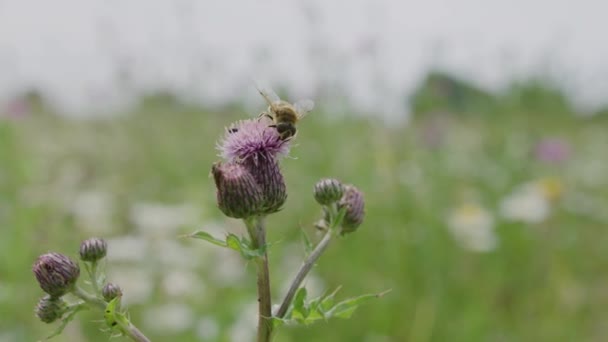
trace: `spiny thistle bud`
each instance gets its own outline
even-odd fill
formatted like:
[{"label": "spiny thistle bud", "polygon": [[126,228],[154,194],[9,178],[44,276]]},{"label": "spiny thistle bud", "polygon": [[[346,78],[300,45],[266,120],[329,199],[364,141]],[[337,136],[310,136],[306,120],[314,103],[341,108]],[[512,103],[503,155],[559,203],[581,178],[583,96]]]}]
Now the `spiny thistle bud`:
[{"label": "spiny thistle bud", "polygon": [[78,264],[74,262],[67,256],[57,253],[47,253],[38,258],[33,267],[33,271],[40,286],[44,291],[53,297],[60,297],[70,291],[71,291],[77,280],[80,274],[80,270]]},{"label": "spiny thistle bud", "polygon": [[254,216],[260,213],[264,200],[259,186],[256,182],[254,178],[243,165],[236,163],[225,163],[217,162],[212,167],[212,172],[215,182],[217,190],[217,200],[219,208],[225,215],[235,218],[245,218]]},{"label": "spiny thistle bud", "polygon": [[256,182],[260,187],[263,198],[263,203],[260,214],[270,214],[279,211],[287,199],[287,194],[285,182],[278,163],[274,159],[268,160],[261,159],[263,160],[248,160],[243,164],[253,176]]},{"label": "spiny thistle bud", "polygon": [[99,260],[105,257],[107,252],[107,244],[105,240],[98,238],[91,238],[82,242],[80,246],[80,256],[81,260],[89,262],[94,262]]},{"label": "spiny thistle bud", "polygon": [[355,187],[351,185],[344,185],[344,193],[338,204],[338,209],[345,208],[346,212],[342,222],[342,234],[350,233],[355,231],[363,221],[365,215],[364,206],[364,201],[362,193]]},{"label": "spiny thistle bud", "polygon": [[47,323],[51,323],[62,317],[67,307],[66,303],[62,298],[58,297],[52,297],[47,295],[40,299],[36,307],[35,311],[36,315],[42,322]]},{"label": "spiny thistle bud", "polygon": [[341,182],[335,179],[322,179],[315,185],[314,190],[314,196],[317,202],[322,205],[328,205],[338,201],[342,197],[344,190]]},{"label": "spiny thistle bud", "polygon": [[116,285],[111,283],[107,283],[103,288],[102,291],[102,295],[105,300],[109,302],[110,301],[117,297],[122,296],[122,291],[120,287]]}]

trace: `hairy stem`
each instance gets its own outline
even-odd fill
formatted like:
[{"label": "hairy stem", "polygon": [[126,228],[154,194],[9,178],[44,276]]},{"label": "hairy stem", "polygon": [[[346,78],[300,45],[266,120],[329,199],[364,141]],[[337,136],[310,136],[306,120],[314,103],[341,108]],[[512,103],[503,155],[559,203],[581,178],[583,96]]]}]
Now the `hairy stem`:
[{"label": "hairy stem", "polygon": [[127,324],[121,324],[121,331],[123,331],[123,333],[134,341],[139,342],[150,342],[150,340],[135,326],[131,323],[127,321]]},{"label": "hairy stem", "polygon": [[[120,326],[122,332],[134,341],[139,342],[150,342],[150,340],[134,325],[129,321],[127,320],[125,321],[117,320],[117,322]],[[101,310],[105,312],[107,305],[105,301],[95,296],[88,293],[81,288],[77,286],[73,289],[72,293],[79,298]]]},{"label": "hairy stem", "polygon": [[301,266],[288,291],[276,315],[279,318],[283,318],[286,314],[293,299],[298,289],[305,278],[319,258],[329,245],[332,237],[332,230],[328,229],[321,241],[317,245],[313,251],[304,262]]},{"label": "hairy stem", "polygon": [[[258,331],[258,342],[270,342],[272,333],[272,322],[270,282],[267,252],[265,251],[263,256],[256,259],[257,273],[258,300],[259,304]],[[266,248],[266,235],[264,223],[264,217],[260,216],[245,220],[248,231],[252,241],[252,248],[257,249]]]},{"label": "hairy stem", "polygon": [[93,305],[102,310],[105,310],[107,303],[103,300],[85,291],[81,288],[77,286],[73,289],[72,294],[73,294],[88,303]]}]

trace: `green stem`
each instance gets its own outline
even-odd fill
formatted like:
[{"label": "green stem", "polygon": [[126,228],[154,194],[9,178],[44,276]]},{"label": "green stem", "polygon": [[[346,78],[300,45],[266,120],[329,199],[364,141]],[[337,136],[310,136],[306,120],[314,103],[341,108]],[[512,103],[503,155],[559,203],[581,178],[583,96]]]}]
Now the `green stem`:
[{"label": "green stem", "polygon": [[[134,341],[139,342],[150,342],[150,340],[134,325],[127,319],[125,317],[124,321],[121,319],[116,320],[120,327],[120,329],[123,333]],[[79,287],[75,286],[71,293],[88,303],[103,311],[105,311],[107,307],[107,303],[103,300],[95,296],[90,294]]]},{"label": "green stem", "polygon": [[72,292],[72,294],[73,294],[86,302],[95,306],[103,311],[106,307],[107,303],[103,300],[99,298],[94,295],[88,293],[78,286],[75,286],[75,287]]},{"label": "green stem", "polygon": [[293,299],[298,289],[305,278],[322,254],[328,247],[332,237],[332,230],[328,229],[322,239],[317,245],[313,251],[301,266],[288,291],[276,315],[279,318],[283,318],[286,314]]},{"label": "green stem", "polygon": [[97,261],[93,261],[91,264],[91,286],[93,287],[93,291],[96,294],[100,293],[99,288],[99,284],[97,284],[97,267],[98,263]]},{"label": "green stem", "polygon": [[[257,272],[258,302],[259,302],[258,331],[258,342],[270,342],[272,334],[272,322],[270,282],[268,260],[267,252],[265,251],[263,257],[256,258]],[[244,220],[252,242],[252,247],[255,249],[266,248],[266,235],[264,223],[264,217],[259,216]]]},{"label": "green stem", "polygon": [[284,318],[298,289],[307,275],[327,248],[334,234],[340,234],[341,225],[345,212],[344,210],[338,210],[337,206],[334,204],[329,206],[324,207],[325,219],[329,225],[326,229],[325,235],[301,266],[296,276],[292,282],[288,291],[277,312],[276,317],[279,318]]}]

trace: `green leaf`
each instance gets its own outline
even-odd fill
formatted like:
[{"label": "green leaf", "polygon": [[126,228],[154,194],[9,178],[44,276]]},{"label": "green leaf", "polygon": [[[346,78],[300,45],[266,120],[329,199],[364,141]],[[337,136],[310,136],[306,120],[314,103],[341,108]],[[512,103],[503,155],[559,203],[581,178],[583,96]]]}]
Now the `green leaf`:
[{"label": "green leaf", "polygon": [[243,257],[248,260],[264,256],[266,249],[266,245],[259,249],[251,249],[251,243],[248,239],[244,238],[240,238],[233,234],[229,234],[226,239],[227,247],[239,252],[240,252]]},{"label": "green leaf", "polygon": [[274,329],[278,328],[290,322],[289,321],[289,320],[276,317],[272,317],[271,319],[271,323],[273,328]]},{"label": "green leaf", "polygon": [[328,311],[333,307],[335,295],[338,293],[342,286],[338,286],[334,292],[333,292],[325,297],[321,300],[319,309],[324,313]]},{"label": "green leaf", "polygon": [[314,247],[308,236],[304,230],[305,229],[300,229],[302,241],[303,245],[304,245],[305,255],[308,255],[313,251]]},{"label": "green leaf", "polygon": [[188,237],[197,239],[201,239],[209,242],[215,245],[223,247],[228,247],[226,241],[219,239],[218,239],[214,237],[208,233],[203,231],[198,231],[186,236]]},{"label": "green leaf", "polygon": [[346,213],[346,208],[341,208],[338,212],[336,216],[332,219],[330,226],[331,231],[337,227],[341,226],[341,225]]},{"label": "green leaf", "polygon": [[306,306],[306,302],[307,292],[306,288],[302,287],[297,290],[293,303],[293,306],[291,314],[291,318],[299,322],[303,323],[308,316],[308,309]]},{"label": "green leaf", "polygon": [[344,319],[350,318],[359,305],[371,299],[376,298],[382,297],[386,293],[390,292],[390,290],[377,294],[368,294],[355,297],[345,300],[336,304],[331,310],[327,312],[327,317],[331,317],[346,318]]},{"label": "green leaf", "polygon": [[117,296],[108,303],[104,312],[104,319],[107,325],[111,328],[115,327],[118,324],[117,319],[118,319],[117,315],[117,311],[120,305],[120,301],[121,297]]}]

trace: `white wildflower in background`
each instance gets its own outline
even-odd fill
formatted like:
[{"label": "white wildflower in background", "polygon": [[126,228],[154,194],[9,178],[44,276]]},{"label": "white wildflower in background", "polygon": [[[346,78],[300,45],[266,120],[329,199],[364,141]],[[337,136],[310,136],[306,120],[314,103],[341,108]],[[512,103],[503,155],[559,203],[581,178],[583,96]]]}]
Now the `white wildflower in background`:
[{"label": "white wildflower in background", "polygon": [[210,271],[209,279],[219,287],[223,287],[244,286],[245,284],[243,280],[246,274],[246,267],[240,255],[231,250],[224,248],[216,248],[216,253],[214,253],[213,258],[214,262],[210,263],[214,266]]},{"label": "white wildflower in background", "polygon": [[205,294],[205,285],[198,275],[189,271],[175,269],[177,270],[167,271],[162,280],[161,286],[165,294],[171,297],[196,297],[200,300],[200,296]]},{"label": "white wildflower in background", "polygon": [[144,270],[137,266],[127,267],[117,267],[114,265],[109,269],[108,279],[115,284],[119,284],[124,294],[122,302],[125,306],[132,304],[140,304],[144,303],[152,296],[154,287],[154,279],[151,273]]},{"label": "white wildflower in background", "polygon": [[206,316],[199,319],[196,325],[196,334],[200,340],[209,341],[213,341],[217,340],[219,335],[220,329],[219,325],[216,319],[210,316]]},{"label": "white wildflower in background", "polygon": [[534,224],[542,222],[547,219],[551,212],[552,202],[561,196],[562,186],[559,180],[551,178],[546,178],[524,184],[518,187],[510,194],[503,199],[500,205],[500,213],[502,217],[508,220]]},{"label": "white wildflower in background", "polygon": [[230,329],[230,341],[235,342],[246,342],[255,341],[256,337],[257,318],[257,314],[258,306],[257,300],[252,301],[243,308],[239,310],[240,314],[235,322]]},{"label": "white wildflower in background", "polygon": [[188,305],[181,303],[170,303],[148,308],[144,313],[143,320],[146,330],[154,331],[156,333],[169,335],[185,331],[192,328],[194,320],[194,314]]},{"label": "white wildflower in background", "polygon": [[487,252],[495,249],[497,245],[497,238],[494,231],[494,219],[491,213],[479,205],[472,203],[465,203],[452,211],[448,216],[447,221],[448,229],[455,239],[463,248],[477,252]]},{"label": "white wildflower in background", "polygon": [[142,234],[153,236],[169,236],[177,234],[177,230],[184,226],[195,224],[198,220],[200,213],[194,206],[185,204],[173,205],[161,203],[154,203],[140,202],[132,205],[130,212],[130,220]]},{"label": "white wildflower in background", "polygon": [[119,262],[145,262],[149,249],[149,241],[138,236],[128,235],[120,237],[106,239],[110,251],[107,255],[107,258],[110,263]]},{"label": "white wildflower in background", "polygon": [[98,235],[112,233],[115,228],[112,219],[113,212],[112,199],[109,193],[100,191],[91,190],[78,193],[71,199],[69,206],[69,211],[73,216],[75,220],[76,226],[89,233]]}]

